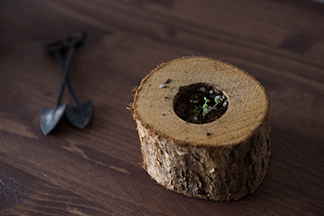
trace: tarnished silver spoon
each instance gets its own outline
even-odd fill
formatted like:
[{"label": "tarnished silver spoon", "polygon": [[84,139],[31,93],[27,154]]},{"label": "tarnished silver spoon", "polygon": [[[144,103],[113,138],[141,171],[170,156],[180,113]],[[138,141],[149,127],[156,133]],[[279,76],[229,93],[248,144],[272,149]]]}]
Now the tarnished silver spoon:
[{"label": "tarnished silver spoon", "polygon": [[[55,106],[52,108],[44,108],[41,113],[40,121],[40,125],[42,132],[46,135],[52,131],[58,123],[62,117],[65,111],[67,117],[72,124],[80,128],[85,127],[89,122],[91,118],[92,114],[92,103],[90,100],[82,104],[78,104],[77,100],[68,76],[68,72],[70,68],[72,58],[76,47],[80,47],[84,43],[85,37],[85,32],[81,32],[77,34],[69,37],[67,37],[63,40],[60,40],[45,44],[44,48],[47,53],[55,56],[59,63],[60,67],[63,72],[63,75],[60,88],[59,93]],[[60,105],[60,104],[64,89],[66,83],[69,89],[72,100],[73,106],[74,107],[68,108],[66,104]],[[61,53],[65,51],[66,48],[70,48],[69,49],[67,60],[65,68],[61,57]]]}]

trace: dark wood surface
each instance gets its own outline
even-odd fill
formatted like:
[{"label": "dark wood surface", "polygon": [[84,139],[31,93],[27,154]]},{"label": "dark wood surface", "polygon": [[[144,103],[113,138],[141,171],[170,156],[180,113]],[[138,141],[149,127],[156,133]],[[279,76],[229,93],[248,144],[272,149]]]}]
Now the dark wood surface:
[{"label": "dark wood surface", "polygon": [[[267,0],[192,1],[178,0],[135,0],[107,1],[99,0],[17,1],[1,0],[0,6],[0,215],[324,215],[324,209],[324,68],[324,5],[307,1]],[[272,105],[272,153],[268,172],[257,192],[238,201],[224,202],[209,201],[186,197],[168,190],[157,184],[142,168],[140,163],[141,151],[135,123],[126,107],[132,100],[132,89],[139,84],[140,80],[160,63],[188,55],[201,55],[227,61],[251,73],[265,86],[269,93]],[[71,67],[70,76],[80,103],[92,99],[94,106],[94,114],[90,125],[82,130],[76,129],[64,119],[50,135],[44,136],[38,127],[41,108],[54,106],[62,75],[55,59],[46,55],[42,49],[41,44],[81,30],[87,30],[88,36],[85,46],[77,51]],[[62,100],[71,104],[67,89]]]}]

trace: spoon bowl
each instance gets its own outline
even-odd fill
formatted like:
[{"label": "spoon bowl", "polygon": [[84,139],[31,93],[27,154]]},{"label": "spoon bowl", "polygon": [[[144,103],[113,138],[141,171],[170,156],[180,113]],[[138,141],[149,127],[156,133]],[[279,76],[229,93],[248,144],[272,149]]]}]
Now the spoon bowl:
[{"label": "spoon bowl", "polygon": [[70,107],[66,108],[65,113],[66,116],[70,122],[71,123],[75,126],[81,129],[85,127],[89,122],[91,118],[92,114],[93,106],[91,100],[88,100],[87,102],[80,104],[75,105],[72,107]]},{"label": "spoon bowl", "polygon": [[57,107],[49,108],[45,108],[41,110],[40,121],[40,127],[44,135],[46,135],[50,133],[55,127],[58,123],[63,115],[66,109],[67,105],[65,104],[64,104]]}]

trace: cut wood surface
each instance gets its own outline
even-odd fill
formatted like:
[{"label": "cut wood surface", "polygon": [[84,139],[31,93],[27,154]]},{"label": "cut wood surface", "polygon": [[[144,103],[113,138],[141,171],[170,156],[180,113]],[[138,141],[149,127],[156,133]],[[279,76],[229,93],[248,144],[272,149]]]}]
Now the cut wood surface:
[{"label": "cut wood surface", "polygon": [[[308,1],[277,0],[185,1],[168,0],[164,1],[140,0],[102,1],[67,0],[47,1],[36,0],[32,1],[0,1],[0,215],[324,215],[324,209],[324,144],[324,92],[324,8],[322,4]],[[143,170],[141,162],[141,145],[132,114],[126,107],[133,102],[132,91],[150,71],[158,65],[182,56],[204,56],[230,63],[250,73],[267,89],[271,103],[271,155],[267,174],[256,191],[238,201],[222,202],[209,201],[185,196],[166,189],[157,183]],[[46,55],[42,49],[42,44],[85,29],[88,36],[84,46],[76,51],[70,70],[70,78],[79,102],[82,103],[91,99],[94,106],[93,118],[88,126],[82,130],[76,128],[64,119],[50,135],[44,137],[38,125],[41,108],[54,106],[59,89],[62,73],[55,58]],[[67,88],[61,100],[71,106]]]},{"label": "cut wood surface", "polygon": [[[202,57],[184,57],[164,64],[157,68],[144,78],[136,92],[133,106],[135,119],[145,127],[167,139],[171,139],[179,143],[197,146],[222,146],[233,145],[245,141],[254,134],[270,115],[270,103],[267,92],[261,84],[248,73],[234,66],[224,62]],[[179,91],[180,87],[188,86],[197,83],[204,83],[212,85],[221,90],[226,94],[229,100],[228,111],[219,119],[207,124],[191,124],[179,118],[174,111],[175,96]],[[167,80],[171,80],[163,87],[159,86]],[[206,136],[207,131],[210,134]]]},{"label": "cut wood surface", "polygon": [[[267,171],[270,153],[270,105],[268,94],[262,85],[253,77],[244,71],[234,66],[224,62],[204,57],[184,57],[164,64],[154,70],[142,80],[141,85],[137,88],[132,107],[141,143],[144,167],[150,175],[154,179],[160,184],[170,189],[190,196],[220,201],[233,199],[237,200],[246,195],[255,191],[263,179]],[[229,104],[226,113],[220,118],[210,123],[200,124],[190,123],[178,117],[174,110],[175,101],[179,91],[185,91],[185,87],[200,83],[204,83],[222,91],[227,96]]]}]

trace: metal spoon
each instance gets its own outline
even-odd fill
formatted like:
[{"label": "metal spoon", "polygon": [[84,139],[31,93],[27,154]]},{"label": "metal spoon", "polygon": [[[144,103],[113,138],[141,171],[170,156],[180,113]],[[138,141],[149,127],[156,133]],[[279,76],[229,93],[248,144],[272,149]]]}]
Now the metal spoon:
[{"label": "metal spoon", "polygon": [[[74,49],[70,49],[68,55],[67,62],[67,66],[64,70],[59,91],[59,93],[54,107],[52,108],[46,108],[42,109],[40,117],[40,127],[44,135],[46,135],[50,133],[55,127],[58,123],[59,121],[62,117],[65,111],[67,105],[66,104],[60,105],[65,86],[66,80],[68,76],[69,65],[70,65],[74,53]],[[63,44],[58,46],[59,49],[62,50]]]},{"label": "metal spoon", "polygon": [[[87,102],[80,104],[78,102],[71,84],[69,77],[68,76],[66,81],[70,94],[71,98],[73,106],[74,107],[67,107],[65,111],[66,116],[71,123],[75,126],[82,129],[83,128],[88,124],[91,118],[92,114],[93,106],[91,100],[88,100]],[[66,38],[64,41],[64,45],[65,47],[69,47],[70,50],[81,46],[84,42],[85,38],[85,34],[81,32],[77,37],[78,38],[74,40],[72,37],[70,41]],[[55,55],[59,63],[61,69],[64,73],[64,67],[63,62],[61,56],[59,52],[55,52]]]},{"label": "metal spoon", "polygon": [[[65,113],[69,121],[74,125],[79,128],[84,128],[89,122],[91,118],[93,108],[92,103],[90,100],[80,105],[77,100],[68,75],[67,77],[66,83],[70,92],[71,97],[72,101],[74,107],[66,107]],[[44,45],[44,50],[49,54],[55,56],[58,61],[60,67],[63,72],[65,68],[61,55],[65,52],[68,47],[69,50],[77,48],[83,45],[86,35],[83,31],[79,33],[71,36],[67,38],[67,37],[63,39],[48,43]],[[69,67],[71,65],[66,65]]]}]

